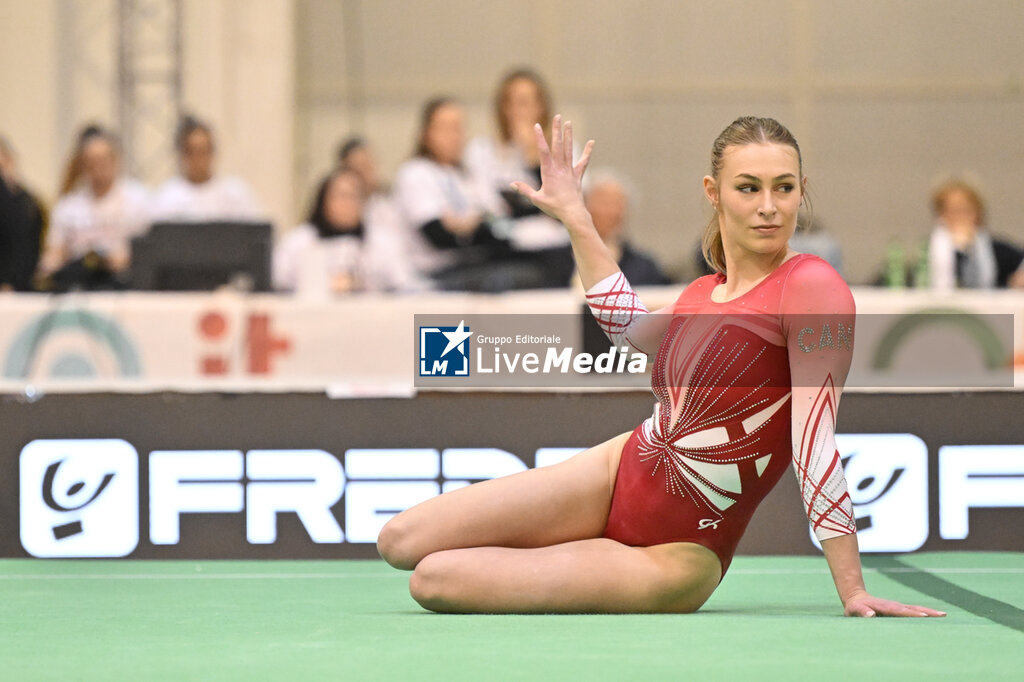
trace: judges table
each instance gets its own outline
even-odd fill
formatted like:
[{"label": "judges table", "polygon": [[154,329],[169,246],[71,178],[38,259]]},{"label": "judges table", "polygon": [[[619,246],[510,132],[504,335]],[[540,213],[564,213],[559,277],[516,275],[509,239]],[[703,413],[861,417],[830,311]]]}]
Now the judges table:
[{"label": "judges table", "polygon": [[[324,392],[334,397],[405,396],[415,393],[417,342],[415,315],[430,315],[453,326],[482,315],[580,315],[582,300],[578,293],[559,290],[490,295],[472,294],[437,294],[410,296],[355,295],[311,300],[270,294],[241,294],[229,291],[206,294],[116,293],[54,295],[0,294],[0,359],[2,363],[1,393],[23,393],[131,391]],[[872,368],[868,375],[855,374],[847,389],[853,392],[877,385],[898,386],[900,382],[873,382],[880,365],[920,359],[922,351],[939,346],[959,356],[975,356],[1004,373],[988,382],[969,379],[938,383],[958,388],[1022,386],[1020,368],[1024,358],[1024,292],[956,292],[940,295],[922,290],[854,289],[858,314],[854,366]],[[969,321],[935,338],[908,321],[935,312]],[[681,286],[640,289],[641,298],[652,311],[674,301]],[[572,325],[568,334],[582,334],[581,325]],[[563,342],[577,346],[583,342],[569,337]],[[904,387],[922,386],[922,382],[911,380]],[[1017,372],[1006,371],[1015,360]]]}]

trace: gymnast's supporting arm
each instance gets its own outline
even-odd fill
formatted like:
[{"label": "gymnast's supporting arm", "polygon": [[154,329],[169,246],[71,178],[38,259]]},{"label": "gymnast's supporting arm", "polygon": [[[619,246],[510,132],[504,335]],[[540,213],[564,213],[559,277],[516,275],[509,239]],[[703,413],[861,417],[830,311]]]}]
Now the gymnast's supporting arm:
[{"label": "gymnast's supporting arm", "polygon": [[844,606],[845,616],[873,617],[878,616],[929,617],[944,616],[947,613],[922,606],[905,604],[873,596],[867,592],[863,579],[856,534],[846,534],[822,541],[822,547],[838,592]]},{"label": "gymnast's supporting arm", "polygon": [[792,393],[792,428],[793,462],[809,521],[822,546],[846,616],[944,616],[942,612],[920,606],[903,604],[875,597],[868,593],[863,580],[853,507],[834,436],[839,402],[852,359],[855,304],[848,287],[834,270],[822,261],[812,261],[793,270],[785,284],[781,310],[789,357]]}]

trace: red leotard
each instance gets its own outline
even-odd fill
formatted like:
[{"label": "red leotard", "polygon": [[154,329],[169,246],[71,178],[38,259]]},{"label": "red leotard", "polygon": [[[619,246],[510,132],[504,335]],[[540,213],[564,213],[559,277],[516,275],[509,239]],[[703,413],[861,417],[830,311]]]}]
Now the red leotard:
[{"label": "red leotard", "polygon": [[795,468],[811,524],[820,540],[855,531],[851,504],[833,436],[838,396],[851,359],[854,307],[848,287],[829,265],[817,257],[801,254],[789,259],[747,293],[726,303],[711,301],[712,290],[726,279],[721,275],[703,277],[690,284],[664,315],[648,315],[621,274],[608,278],[588,291],[588,303],[613,342],[647,350],[657,344],[651,384],[658,401],[652,416],[636,428],[623,449],[604,536],[635,547],[682,541],[705,545],[719,556],[724,574],[753,512],[791,463]]}]

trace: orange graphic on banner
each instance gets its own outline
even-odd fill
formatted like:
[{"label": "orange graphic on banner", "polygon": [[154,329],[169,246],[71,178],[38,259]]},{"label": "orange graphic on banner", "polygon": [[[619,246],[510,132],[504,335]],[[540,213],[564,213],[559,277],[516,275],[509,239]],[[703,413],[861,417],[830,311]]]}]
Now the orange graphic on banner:
[{"label": "orange graphic on banner", "polygon": [[287,353],[291,347],[290,339],[283,336],[273,335],[270,330],[270,317],[265,314],[251,314],[248,321],[248,368],[250,374],[270,374],[271,357],[279,353]]},{"label": "orange graphic on banner", "polygon": [[[252,313],[246,319],[245,353],[247,361],[248,374],[263,375],[271,373],[272,360],[276,355],[289,352],[291,348],[291,340],[283,335],[274,334],[271,330],[271,320],[269,315],[262,313]],[[221,346],[230,341],[228,330],[229,324],[225,315],[216,311],[210,311],[201,316],[198,323],[198,332],[205,339]],[[201,374],[205,376],[222,376],[230,373],[230,354],[222,352],[207,352],[199,358]]]}]

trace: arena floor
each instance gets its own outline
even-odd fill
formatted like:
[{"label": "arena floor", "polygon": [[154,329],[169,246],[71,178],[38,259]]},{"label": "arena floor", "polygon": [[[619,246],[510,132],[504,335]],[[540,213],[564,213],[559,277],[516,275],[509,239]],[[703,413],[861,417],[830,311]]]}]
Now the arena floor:
[{"label": "arena floor", "polygon": [[441,616],[422,611],[407,594],[407,576],[378,561],[269,561],[145,562],[0,560],[0,680],[347,680],[470,679],[895,680],[1021,680],[1024,657],[1024,553],[935,553],[893,557],[865,556],[868,587],[880,595],[948,610],[947,619],[844,619],[823,559],[815,557],[738,557],[724,583],[699,614],[682,616]]}]

